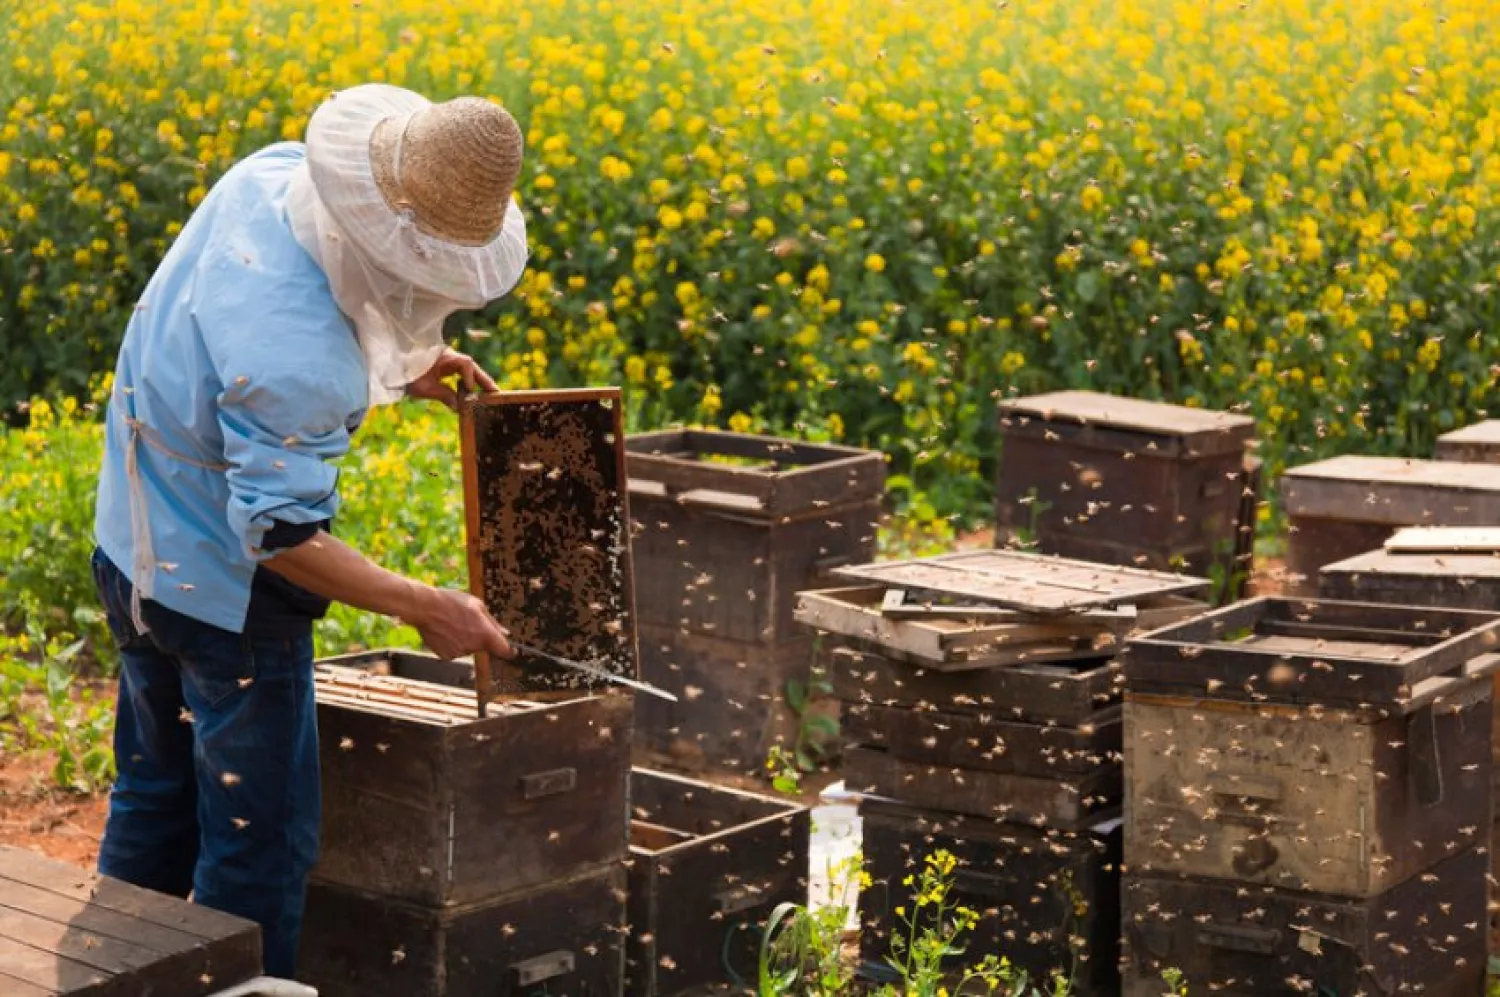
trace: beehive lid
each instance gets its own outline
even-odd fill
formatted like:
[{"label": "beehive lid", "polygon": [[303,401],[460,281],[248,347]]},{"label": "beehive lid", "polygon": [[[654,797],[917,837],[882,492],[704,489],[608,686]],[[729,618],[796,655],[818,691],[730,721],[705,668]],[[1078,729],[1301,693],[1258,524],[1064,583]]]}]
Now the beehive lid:
[{"label": "beehive lid", "polygon": [[980,600],[993,605],[1036,613],[1067,613],[1093,608],[1118,606],[1147,597],[1208,589],[1208,579],[1008,550],[969,551],[910,560],[882,562],[834,569],[832,573],[839,577],[889,586]]},{"label": "beehive lid", "polygon": [[1123,657],[1128,689],[1191,692],[1214,699],[1404,706],[1411,701],[1413,691],[1424,679],[1461,674],[1466,662],[1500,650],[1500,613],[1340,601],[1263,597],[1238,603],[1130,640]]},{"label": "beehive lid", "polygon": [[1155,438],[1166,456],[1186,451],[1195,456],[1207,456],[1242,451],[1253,437],[1255,425],[1253,418],[1242,415],[1086,391],[1060,391],[999,402],[999,411],[1009,428],[1021,428],[1021,424],[1041,423],[1091,427]]},{"label": "beehive lid", "polygon": [[1500,526],[1500,467],[1481,464],[1356,455],[1346,455],[1286,470],[1281,481],[1284,506],[1290,516],[1398,526]]},{"label": "beehive lid", "polygon": [[1500,420],[1486,420],[1439,435],[1437,442],[1441,445],[1446,443],[1463,444],[1480,444],[1500,447]]},{"label": "beehive lid", "polygon": [[[466,399],[460,410],[470,588],[515,640],[555,656],[592,665],[628,678],[639,677],[628,524],[621,395],[617,388],[499,392]],[[566,694],[605,686],[603,681],[523,653],[513,662],[490,662],[485,654],[475,655],[475,681],[482,702],[494,693],[496,676],[541,693]]]}]

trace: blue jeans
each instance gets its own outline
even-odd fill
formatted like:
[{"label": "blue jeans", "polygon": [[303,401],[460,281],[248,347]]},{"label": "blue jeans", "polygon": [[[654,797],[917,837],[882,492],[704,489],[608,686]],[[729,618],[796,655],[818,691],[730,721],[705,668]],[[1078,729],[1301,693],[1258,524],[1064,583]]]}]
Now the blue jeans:
[{"label": "blue jeans", "polygon": [[176,896],[257,922],[261,926],[264,970],[271,975],[293,979],[307,876],[317,857],[321,807],[311,631],[295,638],[257,639],[204,624],[146,600],[141,611],[150,633],[139,635],[130,619],[131,582],[98,550],[92,558],[96,584],[122,658],[114,745],[118,769],[99,859],[99,873],[149,889]]}]

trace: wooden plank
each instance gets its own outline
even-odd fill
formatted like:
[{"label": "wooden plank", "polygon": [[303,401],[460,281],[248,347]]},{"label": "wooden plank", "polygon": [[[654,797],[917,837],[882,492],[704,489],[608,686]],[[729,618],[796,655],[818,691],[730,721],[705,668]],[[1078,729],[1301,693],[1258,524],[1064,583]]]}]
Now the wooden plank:
[{"label": "wooden plank", "polygon": [[[467,399],[460,408],[471,589],[515,639],[564,658],[590,663],[624,676],[638,677],[621,394],[617,388],[552,392],[498,392]],[[476,676],[481,702],[490,699],[496,675],[525,688],[555,691],[598,688],[604,680],[523,656],[496,669],[485,654],[476,654]]]},{"label": "wooden plank", "polygon": [[9,907],[0,906],[0,937],[31,946],[58,958],[83,964],[110,976],[133,972],[160,962],[164,954],[135,944],[74,927]]},{"label": "wooden plank", "polygon": [[[51,986],[45,988],[9,974],[0,969],[0,993],[4,993],[8,997],[52,997],[60,992]],[[3,950],[3,943],[0,943],[0,968],[5,964],[5,954]]]},{"label": "wooden plank", "polygon": [[[123,986],[111,982],[114,976],[82,962],[60,957],[44,949],[0,935],[0,982],[8,986],[11,979],[18,980],[17,993],[84,995],[91,997],[122,992]],[[11,991],[5,988],[6,997],[10,997]]]},{"label": "wooden plank", "polygon": [[882,751],[859,746],[845,750],[843,771],[847,788],[856,794],[873,795],[926,808],[947,810],[1012,823],[1049,826],[1063,830],[1081,830],[1099,822],[1104,814],[1117,811],[1122,798],[1122,775],[1118,766],[1068,780],[1044,778],[928,765],[904,761]]},{"label": "wooden plank", "polygon": [[1283,505],[1291,517],[1404,526],[1492,526],[1500,522],[1500,467],[1452,462],[1347,455],[1286,470],[1282,479]]},{"label": "wooden plank", "polygon": [[1500,463],[1500,420],[1485,420],[1441,435],[1436,440],[1433,457],[1439,460],[1478,463]]},{"label": "wooden plank", "polygon": [[258,936],[258,929],[253,923],[213,909],[190,903],[49,859],[26,850],[0,845],[0,874],[7,879],[72,898],[86,900],[95,905],[208,939],[220,939],[249,933]]},{"label": "wooden plank", "polygon": [[1464,527],[1412,527],[1398,530],[1384,543],[1384,549],[1394,554],[1486,554],[1500,560],[1500,528]]},{"label": "wooden plank", "polygon": [[191,933],[145,921],[137,917],[99,907],[81,899],[69,897],[0,877],[0,907],[32,915],[108,938],[136,945],[163,954],[185,951],[200,945],[204,939]]},{"label": "wooden plank", "polygon": [[1002,607],[1037,613],[1052,613],[1115,606],[1148,596],[1184,593],[1207,588],[1210,583],[1204,579],[1004,550],[966,551],[912,560],[879,562],[836,569],[831,573],[838,577],[983,600]]}]

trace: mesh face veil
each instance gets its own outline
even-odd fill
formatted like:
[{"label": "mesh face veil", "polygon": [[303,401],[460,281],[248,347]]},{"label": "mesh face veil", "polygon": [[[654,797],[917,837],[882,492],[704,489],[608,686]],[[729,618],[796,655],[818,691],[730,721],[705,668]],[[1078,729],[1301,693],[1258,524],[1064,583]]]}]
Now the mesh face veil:
[{"label": "mesh face veil", "polygon": [[394,158],[396,178],[402,175],[402,144],[410,117],[431,105],[424,98],[398,88],[371,84],[338,94],[314,113],[307,132],[307,159],[296,170],[286,193],[285,206],[296,241],[321,265],[340,310],[354,323],[369,373],[370,405],[399,400],[410,382],[427,371],[446,348],[441,336],[444,319],[456,311],[480,307],[512,291],[528,260],[524,219],[514,199],[508,200],[499,234],[485,245],[466,245],[420,231],[411,210],[395,211],[382,193],[371,166],[371,137],[379,123],[391,119],[396,139]]}]

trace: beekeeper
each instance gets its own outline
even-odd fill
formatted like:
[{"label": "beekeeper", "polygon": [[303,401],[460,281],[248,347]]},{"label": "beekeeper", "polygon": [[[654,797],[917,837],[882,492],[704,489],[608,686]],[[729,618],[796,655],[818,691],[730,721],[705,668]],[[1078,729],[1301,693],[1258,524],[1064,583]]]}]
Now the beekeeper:
[{"label": "beekeeper", "polygon": [[516,285],[527,260],[525,225],[512,194],[522,162],[523,137],[511,115],[488,101],[470,97],[436,104],[403,89],[371,84],[335,94],[313,114],[303,142],[271,145],[232,167],[193,213],[148,284],[127,329],[116,368],[97,503],[94,574],[122,659],[115,740],[118,769],[99,861],[100,873],[255,920],[263,930],[265,972],[293,977],[306,878],[319,847],[320,785],[312,674],[313,624],[333,601],[400,619],[416,628],[432,652],[450,658],[478,651],[511,657],[506,633],[470,594],[427,586],[383,569],[329,533],[339,502],[335,465],[369,408],[408,396],[455,405],[454,376],[469,390],[495,386],[471,358],[447,349],[440,334],[446,316],[502,297]]}]

